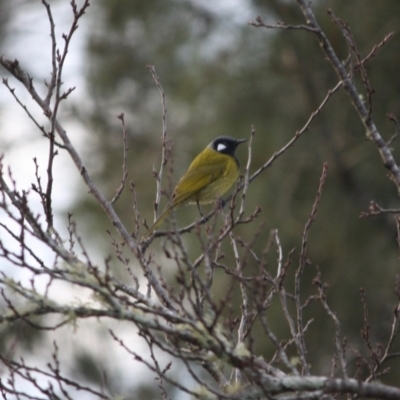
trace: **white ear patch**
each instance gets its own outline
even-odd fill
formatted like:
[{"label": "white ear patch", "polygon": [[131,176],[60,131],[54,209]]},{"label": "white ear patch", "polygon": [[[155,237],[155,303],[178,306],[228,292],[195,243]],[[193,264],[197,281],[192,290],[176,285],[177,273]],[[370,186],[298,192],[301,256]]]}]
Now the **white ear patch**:
[{"label": "white ear patch", "polygon": [[217,146],[217,151],[220,152],[224,151],[227,147],[225,144],[221,143],[220,142]]}]

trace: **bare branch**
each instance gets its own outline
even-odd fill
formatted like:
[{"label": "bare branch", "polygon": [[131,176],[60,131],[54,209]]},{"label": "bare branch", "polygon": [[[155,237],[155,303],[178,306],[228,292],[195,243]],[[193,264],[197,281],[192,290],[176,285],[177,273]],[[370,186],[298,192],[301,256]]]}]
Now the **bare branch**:
[{"label": "bare branch", "polygon": [[167,114],[167,110],[164,91],[162,87],[161,82],[159,78],[153,65],[148,65],[147,68],[151,73],[153,78],[160,93],[162,105],[162,137],[161,135],[162,143],[162,151],[160,167],[159,172],[155,174],[157,183],[156,198],[154,205],[154,222],[157,218],[157,213],[160,202],[161,196],[161,188],[164,168],[168,160],[170,151],[168,147],[167,138],[167,123],[166,118]]},{"label": "bare branch", "polygon": [[127,163],[127,153],[128,151],[127,134],[123,112],[118,117],[121,121],[122,126],[123,142],[123,155],[122,176],[120,185],[116,190],[116,192],[110,203],[113,204],[118,200],[123,191],[125,187],[126,180],[128,176]]}]

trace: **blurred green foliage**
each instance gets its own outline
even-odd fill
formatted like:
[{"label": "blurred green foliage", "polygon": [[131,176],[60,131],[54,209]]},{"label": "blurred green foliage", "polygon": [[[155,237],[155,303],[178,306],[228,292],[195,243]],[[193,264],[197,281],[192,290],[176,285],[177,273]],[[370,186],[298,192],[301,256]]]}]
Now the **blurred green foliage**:
[{"label": "blurred green foliage", "polygon": [[[161,145],[161,100],[146,65],[155,65],[166,95],[168,111],[168,135],[173,141],[173,182],[181,175],[192,159],[211,139],[220,135],[247,137],[253,124],[256,129],[253,151],[253,170],[260,166],[301,128],[337,80],[312,34],[302,31],[255,29],[242,14],[260,15],[268,22],[282,21],[293,24],[305,23],[296,3],[276,0],[243,2],[246,10],[214,9],[202,2],[153,0],[149,1],[100,1],[94,3],[87,54],[86,75],[93,104],[90,113],[90,130],[96,133],[92,156],[99,160],[98,178],[110,198],[120,181],[122,157],[121,128],[116,116],[121,112],[125,113],[129,134],[129,160],[130,178],[135,182],[142,217],[152,222],[155,184],[152,174],[153,165],[159,168]],[[396,207],[399,199],[394,185],[389,181],[376,148],[366,138],[362,124],[345,93],[341,91],[334,95],[303,137],[250,186],[247,212],[259,205],[263,208],[260,219],[252,225],[241,227],[240,234],[245,240],[250,238],[257,224],[265,220],[265,228],[253,249],[259,252],[264,248],[271,229],[278,228],[285,255],[295,246],[299,252],[302,231],[312,207],[324,161],[329,162],[329,172],[317,218],[310,234],[308,255],[312,263],[307,269],[304,279],[304,295],[312,293],[311,283],[317,265],[321,267],[323,280],[329,282],[328,301],[343,323],[343,331],[351,343],[361,343],[362,311],[359,289],[365,286],[370,309],[373,340],[384,341],[388,332],[394,300],[394,278],[398,269],[398,250],[395,225],[391,217],[359,219],[360,212],[367,210],[370,200],[374,199],[384,207]],[[376,2],[337,0],[315,2],[315,12],[339,56],[347,58],[347,46],[340,32],[325,11],[329,8],[350,25],[360,52],[364,57],[388,32],[395,31],[395,35],[366,66],[372,85],[375,89],[373,117],[386,141],[395,131],[385,115],[391,112],[400,118],[400,35],[400,3],[396,0]],[[314,371],[330,371],[333,325],[318,305],[312,305],[307,316],[314,318],[308,337]],[[127,191],[116,206],[128,226],[133,226],[132,198]],[[278,332],[284,332],[287,328],[278,307],[269,311]],[[188,208],[178,211],[179,224],[192,221],[197,210]],[[80,205],[80,211],[88,213],[102,212],[89,203]],[[258,343],[262,352],[269,355],[272,350],[263,336]],[[242,148],[238,154],[243,166],[247,158]],[[360,93],[366,93],[357,77]],[[269,265],[276,268],[274,254]],[[399,144],[394,141],[394,156]],[[107,223],[96,217],[96,223]],[[227,257],[233,256],[227,247]]]},{"label": "blurred green foliage", "polygon": [[5,32],[7,28],[7,23],[10,17],[11,10],[11,6],[9,8],[6,0],[1,0],[0,3],[0,43],[1,45],[5,37]]}]

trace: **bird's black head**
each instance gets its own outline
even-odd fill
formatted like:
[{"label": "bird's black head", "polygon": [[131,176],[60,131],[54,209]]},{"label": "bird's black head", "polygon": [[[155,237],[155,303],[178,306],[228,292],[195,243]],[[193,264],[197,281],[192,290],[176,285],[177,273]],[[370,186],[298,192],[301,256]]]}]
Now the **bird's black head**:
[{"label": "bird's black head", "polygon": [[209,147],[210,147],[214,150],[220,153],[226,154],[234,157],[235,155],[235,151],[238,145],[247,140],[245,139],[235,139],[231,137],[227,136],[220,136],[215,139],[210,143]]}]

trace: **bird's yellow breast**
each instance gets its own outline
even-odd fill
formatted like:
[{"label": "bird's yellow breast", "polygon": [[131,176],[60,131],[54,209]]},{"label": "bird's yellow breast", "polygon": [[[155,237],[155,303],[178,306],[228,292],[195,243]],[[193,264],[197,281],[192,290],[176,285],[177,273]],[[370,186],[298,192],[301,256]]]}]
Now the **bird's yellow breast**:
[{"label": "bird's yellow breast", "polygon": [[232,186],[236,182],[238,178],[239,173],[239,169],[236,161],[232,156],[223,155],[225,159],[224,161],[225,167],[224,165],[223,171],[220,176],[213,180],[206,186],[201,190],[198,193],[192,201],[198,201],[201,203],[209,203],[214,201],[218,198],[221,198]]},{"label": "bird's yellow breast", "polygon": [[202,203],[209,203],[214,201],[224,195],[238,179],[239,171],[238,161],[233,157],[229,155],[220,153],[210,148],[206,148],[194,159],[186,173],[182,177],[175,188],[173,200],[174,205],[197,202]]}]

